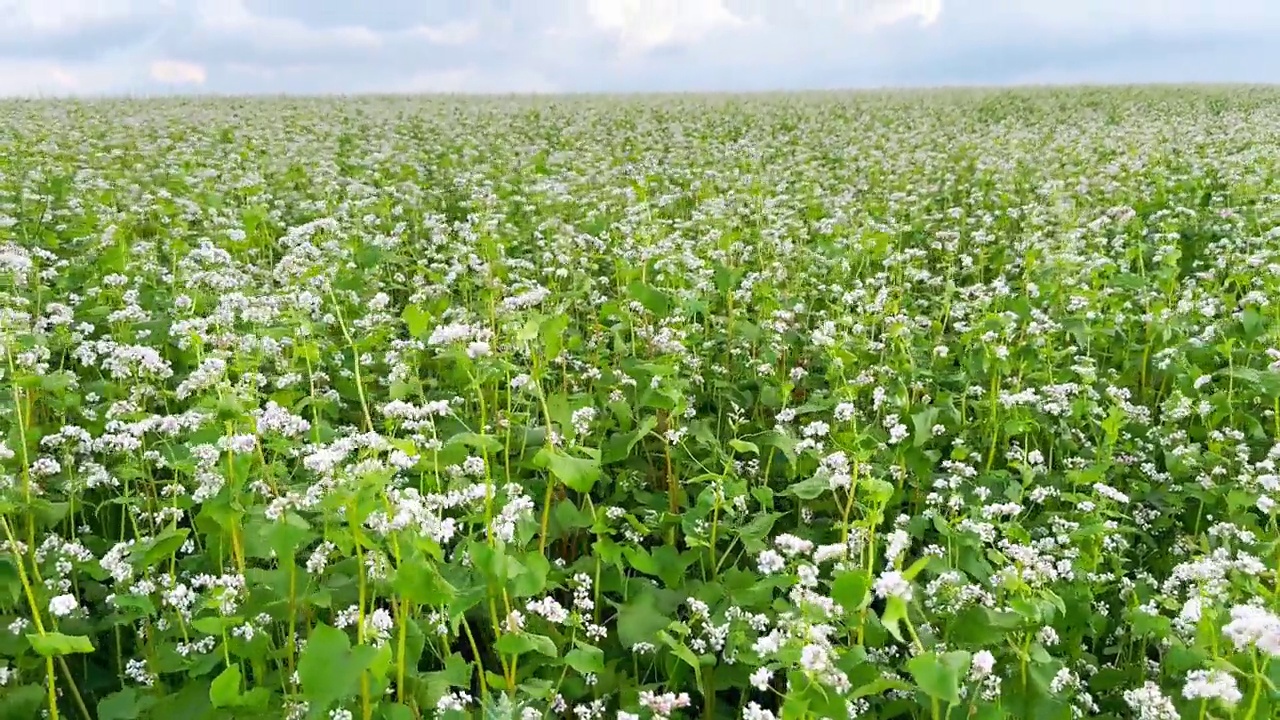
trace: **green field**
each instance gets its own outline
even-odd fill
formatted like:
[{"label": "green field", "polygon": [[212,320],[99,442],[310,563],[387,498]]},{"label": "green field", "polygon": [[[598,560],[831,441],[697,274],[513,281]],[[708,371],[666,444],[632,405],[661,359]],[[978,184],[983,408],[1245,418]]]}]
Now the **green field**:
[{"label": "green field", "polygon": [[0,717],[116,720],[230,718],[354,720],[744,718],[1265,720],[1280,717],[1280,532],[1280,89],[1171,87],[725,96],[10,101],[0,107]]}]

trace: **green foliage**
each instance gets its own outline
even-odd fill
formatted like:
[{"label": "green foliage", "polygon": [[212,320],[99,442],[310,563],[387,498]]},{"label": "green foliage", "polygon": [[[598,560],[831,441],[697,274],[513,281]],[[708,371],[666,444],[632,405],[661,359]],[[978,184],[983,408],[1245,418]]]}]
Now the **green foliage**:
[{"label": "green foliage", "polygon": [[[367,645],[352,646],[346,633],[324,624],[318,624],[310,633],[307,643],[298,660],[297,671],[301,687],[308,700],[311,717],[322,717],[334,703],[350,698],[359,692],[363,674],[372,666],[378,653],[374,647]],[[211,699],[215,690],[211,689]]]},{"label": "green foliage", "polygon": [[0,194],[0,718],[81,717],[121,720],[607,717],[992,720],[1094,717],[1257,719],[1279,717],[1280,568],[1280,217],[1270,136],[1280,98],[1272,89],[1159,89],[904,93],[776,98],[203,100],[5,103]]},{"label": "green foliage", "polygon": [[45,634],[27,634],[27,639],[33,651],[44,657],[56,657],[73,654],[92,653],[95,649],[91,639],[85,636],[72,636],[59,633],[47,633]]}]

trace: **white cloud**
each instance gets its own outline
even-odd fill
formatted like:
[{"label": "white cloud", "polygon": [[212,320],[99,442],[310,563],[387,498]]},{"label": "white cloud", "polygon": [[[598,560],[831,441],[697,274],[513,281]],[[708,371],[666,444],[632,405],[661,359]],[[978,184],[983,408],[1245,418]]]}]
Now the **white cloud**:
[{"label": "white cloud", "polygon": [[379,34],[363,26],[348,26],[328,28],[311,27],[296,19],[253,14],[245,5],[243,0],[196,0],[194,4],[195,16],[201,30],[258,46],[281,50],[307,50],[331,48],[368,49],[381,47],[383,40]]},{"label": "white cloud", "polygon": [[73,73],[59,63],[43,61],[5,61],[0,64],[0,95],[17,96],[61,95],[74,93],[79,85]]},{"label": "white cloud", "polygon": [[805,24],[814,29],[822,29],[831,22],[841,27],[864,31],[877,29],[907,21],[915,21],[922,25],[929,25],[938,22],[944,9],[944,0],[733,0],[733,7],[750,16],[766,18],[772,22]]},{"label": "white cloud", "polygon": [[450,22],[436,26],[423,24],[414,26],[403,32],[407,39],[423,39],[432,44],[450,46],[465,45],[480,36],[480,25],[476,22]]},{"label": "white cloud", "polygon": [[[19,41],[67,37],[86,30],[125,22],[156,19],[173,13],[175,0],[0,0],[0,39],[9,38]],[[0,56],[5,47],[0,43]]]},{"label": "white cloud", "polygon": [[[467,46],[482,37],[482,26],[477,18],[467,17],[435,23],[406,23],[403,27],[379,31],[362,24],[328,25],[310,23],[299,17],[268,14],[249,6],[247,0],[190,0],[189,17],[194,45],[205,50],[206,56],[193,58],[212,64],[222,59],[232,62],[330,65],[338,70],[375,59],[398,64],[388,70],[405,70],[405,64],[437,47],[459,48]],[[190,55],[189,46],[167,37],[164,43],[167,52]],[[367,78],[372,86],[382,79],[378,74]]]},{"label": "white cloud", "polygon": [[730,11],[721,0],[587,0],[587,13],[595,28],[616,38],[620,54],[627,56],[636,56],[667,45],[695,43],[718,31],[746,26],[752,22]]},{"label": "white cloud", "polygon": [[1271,0],[1233,0],[1217,3],[1195,0],[1075,0],[1068,2],[1017,0],[982,0],[981,7],[966,10],[970,19],[1007,38],[1012,34],[1021,35],[1010,39],[1024,39],[1029,36],[1068,35],[1093,38],[1131,32],[1203,34],[1210,31],[1243,32],[1265,28],[1275,28],[1280,21],[1280,5]]},{"label": "white cloud", "polygon": [[56,33],[95,24],[129,18],[155,9],[167,3],[134,0],[0,0],[0,16],[5,18],[3,25],[7,29],[19,31],[31,31],[39,33]]},{"label": "white cloud", "polygon": [[1201,0],[865,0],[459,0],[450,11],[416,0],[368,0],[348,7],[342,0],[292,0],[270,4],[252,0],[0,0],[0,94],[30,93],[178,92],[192,85],[209,92],[466,92],[790,88],[945,83],[997,83],[1046,78],[1123,82],[1148,78],[1214,80],[1280,80],[1280,53],[1265,40],[1280,30],[1280,5],[1274,0],[1233,0],[1216,6]]},{"label": "white cloud", "polygon": [[139,79],[136,69],[129,64],[112,61],[105,61],[86,63],[74,63],[40,60],[0,59],[0,97],[9,96],[31,97],[40,96],[61,96],[105,94],[127,90]]},{"label": "white cloud", "polygon": [[905,21],[914,20],[923,25],[930,25],[937,22],[943,10],[943,0],[872,0],[865,14],[851,13],[846,17],[856,24],[871,28],[893,25]]},{"label": "white cloud", "polygon": [[150,63],[149,76],[154,81],[168,85],[203,85],[207,78],[206,68],[200,64],[177,60],[155,60]]}]

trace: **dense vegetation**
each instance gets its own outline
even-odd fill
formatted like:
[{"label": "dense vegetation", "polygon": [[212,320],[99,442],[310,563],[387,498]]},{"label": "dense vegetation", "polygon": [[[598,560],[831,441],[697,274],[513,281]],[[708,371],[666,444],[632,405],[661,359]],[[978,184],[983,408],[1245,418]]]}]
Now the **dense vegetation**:
[{"label": "dense vegetation", "polygon": [[398,99],[13,102],[0,105],[0,459],[0,718],[574,718],[1142,718],[1275,718],[1280,711],[1277,499],[1280,495],[1280,92],[1243,88],[1086,90],[608,99]]}]

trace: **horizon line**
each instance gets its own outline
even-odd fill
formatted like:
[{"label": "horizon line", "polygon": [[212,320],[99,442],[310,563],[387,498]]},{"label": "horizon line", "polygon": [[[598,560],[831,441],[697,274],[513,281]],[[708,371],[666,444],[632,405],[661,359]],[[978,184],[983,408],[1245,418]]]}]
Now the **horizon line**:
[{"label": "horizon line", "polygon": [[568,98],[582,99],[599,98],[603,99],[669,97],[721,97],[799,95],[817,95],[962,92],[993,92],[1089,90],[1193,89],[1204,90],[1248,89],[1253,90],[1280,89],[1280,82],[1202,81],[1161,81],[1157,82],[1076,82],[1064,83],[1044,82],[980,84],[959,83],[757,89],[739,90],[695,89],[602,91],[597,90],[505,91],[343,92],[291,92],[287,91],[233,92],[129,92],[22,94],[0,96],[0,102],[144,100],[227,100],[292,99],[296,100],[377,99],[545,99]]}]

